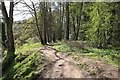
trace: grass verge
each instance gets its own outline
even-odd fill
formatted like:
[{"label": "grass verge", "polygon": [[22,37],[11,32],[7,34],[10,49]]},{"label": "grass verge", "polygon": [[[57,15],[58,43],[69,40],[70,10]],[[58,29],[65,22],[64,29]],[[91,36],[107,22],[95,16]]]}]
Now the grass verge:
[{"label": "grass verge", "polygon": [[41,46],[42,46],[41,44],[37,43],[35,44],[26,44],[21,47],[17,49],[16,48],[16,52],[15,54],[17,55],[14,62],[13,61],[14,65],[12,65],[9,69],[3,76],[2,80],[28,80],[34,78],[35,76],[38,72],[40,70],[45,66],[47,65],[47,61],[45,60],[44,59],[44,58],[41,54],[39,50],[35,50],[33,49]]},{"label": "grass verge", "polygon": [[85,47],[87,48],[78,47],[79,45],[76,47],[77,46],[72,46],[65,43],[63,42],[61,42],[56,45],[52,47],[59,51],[66,52],[74,54],[77,54],[89,56],[91,58],[100,59],[104,60],[104,63],[109,64],[113,66],[118,67],[120,56],[119,52],[120,54],[118,47],[116,50],[115,48],[109,49],[101,49],[93,48]]}]

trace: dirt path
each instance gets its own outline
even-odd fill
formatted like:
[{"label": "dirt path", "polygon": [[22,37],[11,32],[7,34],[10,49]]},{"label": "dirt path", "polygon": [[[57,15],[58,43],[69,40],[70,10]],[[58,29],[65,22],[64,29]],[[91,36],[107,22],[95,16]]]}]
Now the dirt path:
[{"label": "dirt path", "polygon": [[[110,67],[109,69],[107,67],[109,66],[106,66],[106,65],[102,65],[102,64],[98,65],[99,61],[98,61],[98,63],[95,64],[95,65],[91,65],[90,63],[87,67],[86,64],[84,64],[86,68],[86,71],[84,69],[80,68],[80,66],[76,66],[77,63],[79,62],[79,63],[81,65],[82,63],[80,63],[79,61],[76,61],[72,59],[72,58],[74,55],[69,55],[67,53],[59,52],[52,48],[52,46],[46,46],[45,48],[40,48],[41,51],[47,61],[48,60],[49,61],[49,64],[39,73],[39,76],[37,80],[41,80],[39,78],[41,78],[42,75],[42,78],[96,78],[96,77],[98,78],[98,77],[100,77],[100,76],[97,76],[97,75],[95,76],[94,73],[90,73],[94,75],[90,75],[88,72],[90,72],[89,69],[87,69],[87,68],[91,68],[91,70],[96,67],[95,65],[99,66],[102,65],[103,67],[106,66],[105,68],[107,68],[109,70],[110,69],[111,70],[112,69],[115,72],[112,74],[112,72],[109,71],[106,72],[107,73],[107,72],[110,72],[110,75],[112,78],[117,78],[118,77],[117,70],[113,68]],[[79,57],[84,60],[85,63],[87,61],[89,63],[91,61],[91,62],[94,62],[94,60],[91,60],[92,59],[86,58],[84,56],[79,56]],[[100,70],[101,68],[99,69],[99,72],[104,70]],[[103,73],[105,73],[105,69]],[[91,65],[90,67],[89,65]],[[91,66],[93,67],[91,68]],[[85,59],[87,59],[85,60]],[[98,69],[98,67],[97,68]],[[100,73],[98,75],[100,74]],[[82,62],[82,61],[81,61]],[[96,61],[97,62],[97,61]]]},{"label": "dirt path", "polygon": [[42,76],[44,78],[84,78],[86,77],[83,72],[84,71],[80,70],[80,68],[75,65],[72,59],[72,56],[67,55],[66,53],[58,52],[51,47],[53,46],[48,46],[45,48],[41,49],[42,54],[45,56],[45,60],[46,58],[49,62],[49,65],[48,63],[47,67],[44,68],[40,74],[40,76]]}]

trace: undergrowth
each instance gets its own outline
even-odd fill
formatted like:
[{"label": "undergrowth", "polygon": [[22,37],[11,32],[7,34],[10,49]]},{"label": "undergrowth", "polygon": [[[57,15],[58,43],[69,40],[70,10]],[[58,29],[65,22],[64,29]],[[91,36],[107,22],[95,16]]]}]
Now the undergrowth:
[{"label": "undergrowth", "polygon": [[120,50],[119,48],[115,49],[117,48],[105,49],[101,49],[89,47],[83,47],[85,48],[79,47],[79,46],[78,44],[76,48],[76,46],[72,46],[66,43],[62,42],[59,42],[61,43],[57,43],[59,44],[52,47],[59,51],[72,53],[73,54],[77,54],[89,56],[91,58],[99,59],[103,59],[106,64],[109,64],[113,66],[118,67],[120,56],[119,52],[120,54],[119,50]]},{"label": "undergrowth", "polygon": [[12,65],[9,69],[3,76],[2,80],[27,80],[31,79],[30,80],[34,79],[34,78],[38,72],[40,70],[47,64],[47,60],[46,62],[43,57],[40,52],[41,51],[35,50],[33,49],[41,46],[42,46],[41,44],[37,43],[35,44],[26,44],[21,47],[17,49],[15,54],[17,55],[15,59],[14,65]]}]

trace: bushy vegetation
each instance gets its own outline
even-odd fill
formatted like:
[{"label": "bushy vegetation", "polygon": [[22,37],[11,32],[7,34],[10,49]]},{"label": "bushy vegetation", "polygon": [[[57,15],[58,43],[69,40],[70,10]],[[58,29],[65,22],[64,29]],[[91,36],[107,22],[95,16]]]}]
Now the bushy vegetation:
[{"label": "bushy vegetation", "polygon": [[25,44],[19,48],[16,49],[16,54],[22,52],[23,54],[28,51],[33,51],[33,49],[39,47],[44,46],[39,43],[34,43],[36,44]]},{"label": "bushy vegetation", "polygon": [[54,46],[55,49],[59,51],[66,52],[68,52],[72,54],[77,54],[89,56],[89,57],[97,59],[103,59],[105,63],[110,64],[113,66],[119,67],[118,66],[120,57],[119,52],[119,48],[104,49],[100,49],[89,47],[83,47],[79,46],[81,47],[76,46],[72,46],[68,44],[63,42],[64,43],[59,43],[59,44]]},{"label": "bushy vegetation", "polygon": [[[16,54],[16,57],[14,62],[12,62],[12,65],[7,72],[5,72],[2,80],[21,80],[34,79],[36,74],[38,73],[38,71],[42,69],[47,63],[47,61],[45,61],[43,56],[41,54],[39,50],[33,50],[36,48],[41,46],[41,44],[37,43],[35,44],[24,44],[22,47],[18,48],[15,54]],[[5,60],[7,60],[6,58]]]}]

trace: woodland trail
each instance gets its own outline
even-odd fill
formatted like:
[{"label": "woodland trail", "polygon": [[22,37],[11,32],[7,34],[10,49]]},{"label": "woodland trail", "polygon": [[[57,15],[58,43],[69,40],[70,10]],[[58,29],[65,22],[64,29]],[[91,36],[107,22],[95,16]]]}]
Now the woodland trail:
[{"label": "woodland trail", "polygon": [[72,63],[72,59],[71,56],[67,55],[66,53],[58,52],[51,47],[53,46],[47,46],[45,49],[41,50],[46,59],[51,63],[42,71],[42,75],[40,75],[44,78],[78,78],[85,77],[85,76],[81,70],[76,66],[75,66],[73,61]]},{"label": "woodland trail", "polygon": [[[84,70],[77,66],[76,65],[77,63],[78,62],[72,59],[73,55],[70,55],[66,53],[62,52],[60,52],[52,48],[52,46],[46,46],[45,48],[41,47],[39,48],[47,61],[49,61],[49,64],[39,73],[39,77],[35,80],[40,80],[40,78],[98,78],[101,76],[92,76],[87,73],[89,72],[84,71]],[[118,76],[117,69],[113,69],[115,68],[109,66],[108,68],[107,66],[102,64],[98,61],[95,61],[97,62],[101,64],[99,65],[98,66],[102,65],[100,66],[102,66],[107,69],[106,70],[105,72],[105,69],[103,73],[106,75],[110,76],[110,78],[117,78]],[[91,61],[96,62],[93,60],[92,60],[83,56],[78,56],[82,58],[81,59],[89,63],[90,61],[93,62]],[[89,66],[90,64],[89,68],[91,68],[91,67],[94,68],[94,66],[98,65],[96,64],[91,64],[90,62]],[[110,73],[110,74],[108,73],[109,71]]]}]

